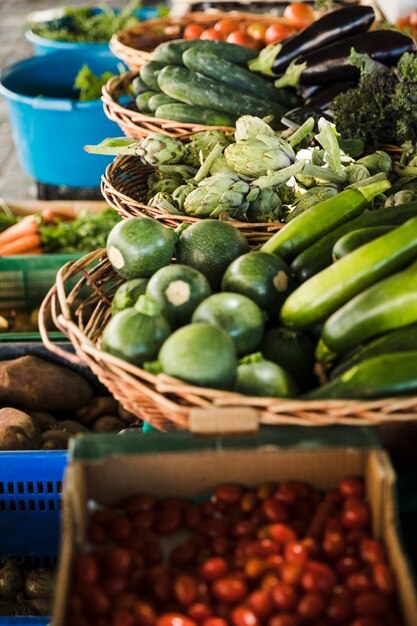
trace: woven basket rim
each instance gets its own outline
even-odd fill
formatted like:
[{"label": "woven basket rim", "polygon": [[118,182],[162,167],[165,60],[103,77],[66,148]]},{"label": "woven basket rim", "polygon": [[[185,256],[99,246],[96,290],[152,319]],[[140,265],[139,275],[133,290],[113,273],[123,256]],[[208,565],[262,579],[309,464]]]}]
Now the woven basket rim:
[{"label": "woven basket rim", "polygon": [[[187,427],[190,412],[195,409],[210,408],[250,407],[257,411],[260,424],[277,425],[286,424],[316,426],[334,424],[346,424],[360,426],[382,424],[395,421],[417,421],[417,396],[371,400],[313,400],[251,397],[236,393],[193,386],[162,374],[156,376],[111,355],[96,347],[84,328],[75,322],[69,306],[77,287],[66,293],[66,282],[72,277],[81,273],[83,277],[78,281],[78,289],[85,284],[95,285],[96,280],[102,285],[103,273],[109,271],[113,274],[104,250],[98,250],[76,261],[69,262],[58,272],[56,281],[41,306],[39,320],[40,331],[43,343],[51,351],[73,362],[87,364],[105,385],[113,392],[118,400],[132,408],[129,393],[137,396],[138,400],[135,406],[139,406],[141,401],[154,403],[161,411],[161,415],[153,419],[154,425],[162,429],[174,426],[182,428]],[[49,338],[46,323],[46,316],[50,306],[55,323],[75,347],[76,357],[58,346]],[[104,305],[102,301],[96,308],[89,322],[96,317],[99,332],[108,318],[102,313]],[[99,262],[94,268],[88,269],[94,262]],[[124,391],[120,391],[121,384]]]}]

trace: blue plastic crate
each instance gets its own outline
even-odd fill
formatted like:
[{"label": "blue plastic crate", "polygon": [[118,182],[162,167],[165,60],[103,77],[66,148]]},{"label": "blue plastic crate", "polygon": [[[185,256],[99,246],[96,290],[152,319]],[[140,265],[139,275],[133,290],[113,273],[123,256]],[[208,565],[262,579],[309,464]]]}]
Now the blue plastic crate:
[{"label": "blue plastic crate", "polygon": [[[59,532],[62,484],[64,471],[67,463],[67,451],[37,451],[33,452],[0,452],[0,554],[25,558],[31,566],[55,566],[59,548]],[[51,620],[46,617],[0,617],[0,626],[46,626]]]}]

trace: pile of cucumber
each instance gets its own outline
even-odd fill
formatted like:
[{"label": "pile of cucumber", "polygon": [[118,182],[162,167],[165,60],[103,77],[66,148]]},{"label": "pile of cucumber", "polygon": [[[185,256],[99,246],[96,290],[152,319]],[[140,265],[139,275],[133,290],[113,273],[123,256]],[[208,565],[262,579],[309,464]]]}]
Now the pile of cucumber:
[{"label": "pile of cucumber", "polygon": [[160,118],[183,122],[216,126],[233,127],[237,118],[242,115],[248,114],[262,117],[271,116],[275,126],[279,126],[281,117],[300,102],[291,90],[277,88],[265,78],[255,74],[247,69],[247,63],[257,55],[252,49],[220,41],[175,40],[160,44],[154,51],[153,60],[143,65],[140,70],[140,74],[131,84],[136,97],[136,106],[140,112]]}]

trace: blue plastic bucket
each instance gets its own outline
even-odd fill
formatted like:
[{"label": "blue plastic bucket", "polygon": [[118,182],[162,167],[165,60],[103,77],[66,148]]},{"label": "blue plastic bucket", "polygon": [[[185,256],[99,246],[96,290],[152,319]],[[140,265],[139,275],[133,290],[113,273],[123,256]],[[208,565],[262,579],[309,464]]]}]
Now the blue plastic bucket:
[{"label": "blue plastic bucket", "polygon": [[[44,55],[56,52],[63,51],[71,52],[80,51],[90,54],[92,52],[96,53],[109,51],[109,46],[108,42],[98,43],[85,43],[65,41],[55,40],[42,37],[36,34],[32,30],[28,30],[25,34],[26,39],[31,43],[33,50],[36,55]],[[155,7],[144,7],[133,13],[142,21],[159,17],[159,10]],[[101,9],[93,9],[93,13],[101,12]]]},{"label": "blue plastic bucket", "polygon": [[0,93],[6,100],[15,143],[22,168],[39,182],[54,185],[64,185],[72,187],[98,187],[102,173],[113,158],[87,154],[82,148],[87,144],[95,144],[107,137],[116,137],[121,134],[118,125],[107,118],[104,112],[101,100],[82,102],[73,99],[76,95],[72,88],[76,75],[83,65],[87,64],[94,73],[101,74],[108,70],[117,74],[119,61],[108,51],[88,54],[84,51],[73,51],[33,57],[4,68],[0,75]]}]

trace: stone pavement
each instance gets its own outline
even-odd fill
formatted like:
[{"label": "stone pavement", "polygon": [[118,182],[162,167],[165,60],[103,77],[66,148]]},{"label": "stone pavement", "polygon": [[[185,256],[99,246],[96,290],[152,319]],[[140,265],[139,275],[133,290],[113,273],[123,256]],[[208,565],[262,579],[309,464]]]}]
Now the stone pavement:
[{"label": "stone pavement", "polygon": [[[30,12],[67,4],[73,6],[90,4],[88,0],[69,0],[64,2],[60,0],[0,0],[0,68],[32,55],[31,47],[24,37],[26,18]],[[36,186],[32,178],[27,175],[21,170],[14,147],[8,119],[5,101],[0,97],[0,197],[7,200],[36,198]],[[117,3],[124,5],[125,1]]]}]

